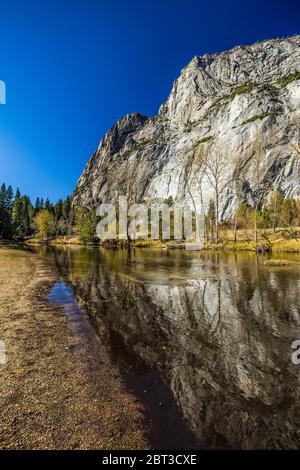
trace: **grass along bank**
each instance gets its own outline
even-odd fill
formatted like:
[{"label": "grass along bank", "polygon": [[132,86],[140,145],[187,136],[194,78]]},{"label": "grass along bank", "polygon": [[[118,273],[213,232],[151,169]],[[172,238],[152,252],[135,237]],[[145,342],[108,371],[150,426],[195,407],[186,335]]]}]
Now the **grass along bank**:
[{"label": "grass along bank", "polygon": [[[300,227],[293,228],[292,233],[284,228],[280,228],[275,231],[271,229],[258,230],[257,235],[257,242],[250,238],[250,232],[240,229],[236,231],[236,241],[234,241],[234,235],[232,230],[220,228],[220,239],[219,243],[205,242],[204,249],[215,250],[252,251],[289,252],[300,252]],[[60,237],[45,239],[37,238],[27,239],[25,243],[32,244],[47,244],[57,246],[91,246],[98,245],[110,248],[130,248],[173,249],[185,249],[185,240],[153,240],[149,239],[145,240],[126,241],[122,240],[108,240],[100,242],[96,238],[94,242],[84,243],[79,236],[62,236]],[[192,242],[195,240],[188,240]]]}]

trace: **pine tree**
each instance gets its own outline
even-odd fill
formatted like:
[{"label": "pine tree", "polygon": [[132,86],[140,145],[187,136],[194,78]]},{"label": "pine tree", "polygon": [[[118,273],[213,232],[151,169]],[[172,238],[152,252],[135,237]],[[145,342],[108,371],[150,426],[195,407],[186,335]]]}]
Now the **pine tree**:
[{"label": "pine tree", "polygon": [[49,198],[47,198],[45,203],[44,205],[44,209],[48,211],[49,212],[53,213],[53,207],[51,203],[50,202]]},{"label": "pine tree", "polygon": [[41,202],[39,197],[37,197],[34,208],[36,214],[37,212],[38,214],[38,212],[41,208]]},{"label": "pine tree", "polygon": [[13,195],[11,185],[7,189],[5,184],[2,184],[0,191],[0,238],[10,239],[12,234],[11,231],[11,213],[12,201]]},{"label": "pine tree", "polygon": [[214,200],[210,199],[209,204],[207,215],[207,230],[210,235],[211,240],[214,241],[214,231],[216,220],[216,208]]},{"label": "pine tree", "polygon": [[[6,187],[4,183],[0,188],[0,239],[14,239],[20,241],[33,234],[36,228],[36,217],[43,211],[45,211],[41,220],[45,227],[39,232],[44,234],[44,236],[69,235],[72,229],[73,210],[72,209],[72,199],[68,196],[65,201],[60,198],[54,206],[47,197],[45,204],[43,198],[37,197],[33,207],[28,196],[22,195],[19,189],[16,190],[15,197],[11,186]],[[87,231],[89,231],[88,227],[86,226]],[[50,215],[48,218],[47,213]]]},{"label": "pine tree", "polygon": [[297,219],[298,212],[296,202],[294,199],[286,198],[283,202],[281,208],[280,217],[281,223],[285,226],[289,226],[293,225],[294,220]]},{"label": "pine tree", "polygon": [[97,220],[95,213],[88,211],[85,207],[80,207],[76,209],[75,220],[75,228],[78,234],[80,239],[83,244],[90,244],[94,242],[96,230]]},{"label": "pine tree", "polygon": [[60,198],[56,204],[55,203],[54,210],[56,220],[58,220],[62,217],[63,213],[63,200],[61,199]]},{"label": "pine tree", "polygon": [[23,238],[22,217],[22,207],[21,194],[18,188],[17,189],[13,205],[11,218],[12,224],[13,237],[18,240]]},{"label": "pine tree", "polygon": [[70,235],[71,233],[71,228],[73,221],[72,201],[71,197],[69,195],[64,202],[63,205],[63,217],[65,222],[66,228],[66,235]]},{"label": "pine tree", "polygon": [[8,186],[7,190],[6,191],[6,203],[9,210],[10,211],[11,211],[13,203],[13,199],[14,195],[13,194],[13,190],[11,186]]},{"label": "pine tree", "polygon": [[275,232],[277,226],[279,222],[281,208],[283,203],[284,198],[282,193],[278,191],[273,191],[268,202],[268,208],[271,214],[273,231]]},{"label": "pine tree", "polygon": [[32,230],[32,226],[33,208],[31,204],[30,200],[28,196],[24,196],[20,199],[22,199],[22,219],[24,234],[25,237],[31,235]]},{"label": "pine tree", "polygon": [[12,228],[13,238],[17,240],[22,240],[26,237],[32,234],[32,227],[33,209],[32,205],[28,196],[22,196],[18,188],[17,190],[13,205],[11,214]]},{"label": "pine tree", "polygon": [[65,221],[63,217],[63,200],[59,199],[57,203],[56,203],[54,207],[55,227],[56,235],[65,235],[66,233],[66,225]]}]

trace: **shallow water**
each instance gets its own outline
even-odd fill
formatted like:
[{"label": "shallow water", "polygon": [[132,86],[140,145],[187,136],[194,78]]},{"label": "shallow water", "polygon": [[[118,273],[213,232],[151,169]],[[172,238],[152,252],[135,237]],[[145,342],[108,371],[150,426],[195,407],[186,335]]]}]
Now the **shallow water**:
[{"label": "shallow water", "polygon": [[[109,250],[81,248],[38,248],[39,252],[55,263],[65,284],[56,285],[52,294],[57,301],[64,303],[60,289],[67,291],[67,304],[73,295],[95,328],[103,346],[124,375],[127,384],[144,403],[148,419],[153,421],[156,432],[155,447],[170,433],[164,447],[196,446],[228,448],[298,448],[300,440],[300,367],[291,362],[293,340],[300,339],[300,271],[298,266],[277,268],[263,266],[267,257],[249,253],[231,253],[135,250]],[[300,261],[299,255],[285,253],[276,257]]]}]

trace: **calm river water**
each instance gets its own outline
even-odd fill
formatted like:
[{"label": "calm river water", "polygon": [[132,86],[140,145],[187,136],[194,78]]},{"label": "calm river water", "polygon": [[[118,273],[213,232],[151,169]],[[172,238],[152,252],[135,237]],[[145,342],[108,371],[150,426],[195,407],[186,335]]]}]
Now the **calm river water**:
[{"label": "calm river water", "polygon": [[[68,299],[74,298],[95,329],[103,346],[121,372],[127,385],[144,404],[146,417],[150,425],[150,436],[154,447],[261,448],[300,448],[300,366],[292,364],[292,342],[300,337],[300,266],[274,268],[263,266],[267,256],[259,256],[254,253],[229,253],[141,250],[114,250],[79,248],[37,248],[38,253],[52,260],[58,268],[61,277],[52,294],[63,303],[64,293]],[[300,261],[300,255],[283,254],[282,258]]]}]

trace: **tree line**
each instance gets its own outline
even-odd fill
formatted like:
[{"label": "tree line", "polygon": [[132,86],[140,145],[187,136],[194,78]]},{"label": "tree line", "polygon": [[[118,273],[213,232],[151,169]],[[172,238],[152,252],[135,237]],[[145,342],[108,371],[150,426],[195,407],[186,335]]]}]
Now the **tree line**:
[{"label": "tree line", "polygon": [[64,200],[60,199],[57,203],[53,205],[48,198],[44,202],[44,199],[38,197],[33,205],[28,195],[22,195],[19,189],[14,192],[11,186],[7,186],[3,183],[0,190],[0,239],[13,240],[20,241],[36,235],[46,238],[57,236],[70,235],[73,221],[72,208],[72,200],[69,196]]},{"label": "tree line", "polygon": [[[270,229],[274,233],[278,230],[284,232],[289,236],[293,238],[297,237],[296,228],[300,226],[300,200],[298,199],[284,197],[284,194],[278,190],[274,190],[268,199],[262,203],[262,208],[250,207],[247,203],[243,202],[238,205],[237,209],[230,220],[220,225],[226,229],[232,227],[233,235],[233,241],[237,241],[237,231],[242,229],[245,239],[249,241],[253,240],[257,241],[257,233],[259,229],[263,231]],[[207,241],[215,242],[220,240],[220,235],[216,232],[217,219],[215,201],[211,199],[205,219]]]},{"label": "tree line", "polygon": [[[60,199],[53,205],[49,199],[37,198],[34,205],[27,195],[22,195],[18,188],[14,194],[12,187],[2,184],[0,191],[0,239],[20,241],[32,237],[47,239],[62,236],[78,236],[82,243],[92,243],[95,238],[97,219],[94,212],[82,207],[72,209],[72,199],[69,195],[65,200]],[[257,229],[272,229],[275,233],[278,228],[291,237],[297,237],[295,227],[300,227],[300,200],[284,197],[283,193],[278,190],[274,190],[268,200],[264,201],[261,208],[250,206],[244,202],[240,203],[230,220],[220,225],[226,229],[231,228],[233,232],[233,240],[237,242],[237,231],[242,230],[245,237],[248,241],[257,239]],[[206,242],[216,242],[220,241],[218,214],[218,208],[215,199],[211,199],[205,217]],[[167,199],[168,206],[173,204]]]},{"label": "tree line", "polygon": [[[208,207],[205,211],[206,227],[206,240],[217,243],[221,240],[220,230],[222,226],[226,228],[233,227],[235,242],[237,238],[237,229],[243,229],[247,240],[253,240],[258,243],[258,229],[268,229],[273,228],[274,233],[279,226],[290,236],[296,239],[296,232],[294,228],[300,226],[300,200],[285,196],[272,181],[271,173],[267,171],[265,154],[267,145],[272,145],[274,137],[272,133],[263,135],[261,129],[257,128],[253,146],[253,157],[251,161],[252,186],[249,190],[247,199],[250,203],[245,202],[245,176],[240,164],[240,154],[231,155],[228,147],[215,144],[212,137],[201,140],[197,146],[194,154],[190,156],[190,178],[186,180],[186,186],[196,211],[196,202],[200,200],[202,208],[204,206],[203,183],[209,186],[213,195]],[[231,221],[222,221],[221,202],[225,197],[230,201],[241,201],[234,210]],[[296,143],[291,143],[291,157],[295,163],[299,160],[300,152],[300,141],[297,136]],[[298,137],[299,131],[299,122],[294,122],[295,131]],[[266,200],[265,195],[266,188],[272,195]]]}]

